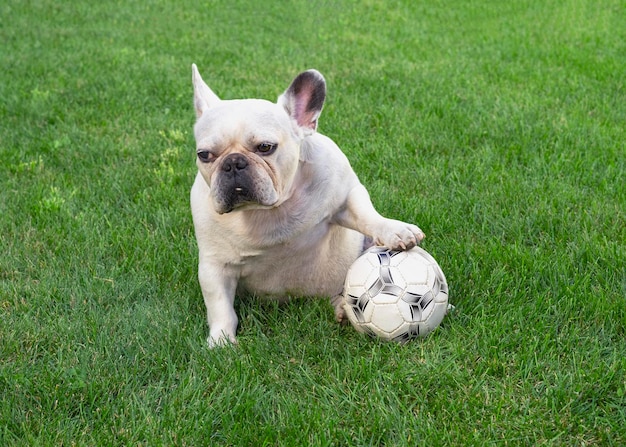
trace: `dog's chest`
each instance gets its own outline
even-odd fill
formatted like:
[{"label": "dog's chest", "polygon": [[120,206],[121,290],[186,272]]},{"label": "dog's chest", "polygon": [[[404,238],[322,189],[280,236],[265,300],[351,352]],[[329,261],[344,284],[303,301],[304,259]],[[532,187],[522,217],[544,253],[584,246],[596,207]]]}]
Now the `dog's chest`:
[{"label": "dog's chest", "polygon": [[335,278],[324,270],[324,266],[318,259],[292,256],[283,258],[268,258],[262,257],[245,259],[240,266],[241,274],[239,285],[244,289],[258,295],[281,299],[290,296],[331,296],[340,292],[343,275],[339,275]]},{"label": "dog's chest", "polygon": [[239,267],[241,274],[239,282],[240,286],[247,290],[256,294],[272,296],[289,293],[302,294],[309,294],[309,284],[303,279],[310,276],[308,266],[311,261],[304,262],[302,258],[298,259],[294,257],[285,257],[256,256],[241,260]]},{"label": "dog's chest", "polygon": [[245,256],[241,256],[231,266],[239,271],[239,285],[256,294],[274,297],[285,298],[289,295],[296,296],[333,296],[341,292],[348,267],[360,253],[362,245],[362,235],[342,227],[332,226],[322,238],[304,241],[295,241],[263,251],[250,252]]}]

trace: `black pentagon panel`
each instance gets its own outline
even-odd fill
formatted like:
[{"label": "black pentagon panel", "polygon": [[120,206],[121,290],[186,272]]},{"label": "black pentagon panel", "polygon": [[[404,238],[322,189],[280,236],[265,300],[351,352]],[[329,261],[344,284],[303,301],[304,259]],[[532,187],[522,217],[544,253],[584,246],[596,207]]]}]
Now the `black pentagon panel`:
[{"label": "black pentagon panel", "polygon": [[366,293],[358,297],[351,295],[347,295],[346,304],[352,308],[354,314],[358,321],[362,323],[365,322],[364,313],[366,308],[369,303],[369,297]]},{"label": "black pentagon panel", "polygon": [[395,251],[382,247],[376,247],[375,249],[371,249],[370,251],[377,254],[379,261],[380,265],[389,266],[391,258],[404,253],[400,251]]},{"label": "black pentagon panel", "polygon": [[407,291],[402,298],[402,300],[409,304],[415,304],[419,302],[419,301],[422,297],[422,295],[410,292]]},{"label": "black pentagon panel", "polygon": [[390,266],[390,258],[396,255],[401,252],[386,251],[385,253],[380,253],[378,254],[380,265],[379,272],[380,280],[385,285],[377,293],[381,292],[387,294],[394,296],[400,296],[404,290],[402,288],[396,285],[394,280]]},{"label": "black pentagon panel", "polygon": [[352,307],[353,306],[358,302],[359,297],[353,295],[347,294],[346,297],[346,302],[348,305]]},{"label": "black pentagon panel", "polygon": [[391,257],[389,251],[387,250],[383,252],[379,252],[377,256],[378,256],[380,266],[389,266]]},{"label": "black pentagon panel", "polygon": [[366,326],[361,326],[365,334],[372,338],[377,338],[378,336],[370,327]]},{"label": "black pentagon panel", "polygon": [[404,290],[403,288],[395,284],[387,284],[382,288],[381,292],[386,294],[389,295],[398,297],[401,296]]},{"label": "black pentagon panel", "polygon": [[437,275],[434,280],[432,289],[434,297],[435,296],[436,296],[440,293],[448,294],[448,288],[447,284],[443,278],[438,274]]},{"label": "black pentagon panel", "polygon": [[432,291],[435,296],[439,294],[441,287],[442,282],[437,274],[434,279],[432,289]]},{"label": "black pentagon panel", "polygon": [[402,344],[407,342],[411,340],[412,337],[411,336],[409,332],[405,332],[393,338],[393,341],[397,342]]},{"label": "black pentagon panel", "polygon": [[425,294],[416,302],[410,304],[411,315],[412,321],[421,321],[423,312],[434,299],[434,296],[431,290]]},{"label": "black pentagon panel", "polygon": [[434,299],[434,295],[431,290],[423,295],[421,300],[417,304],[420,308],[422,310],[426,309]]},{"label": "black pentagon panel", "polygon": [[448,295],[448,286],[446,282],[445,281],[441,281],[440,286],[440,292],[445,294]]},{"label": "black pentagon panel", "polygon": [[393,338],[393,340],[402,344],[420,336],[420,329],[419,325],[411,325],[411,327],[405,332]]},{"label": "black pentagon panel", "polygon": [[393,276],[390,267],[381,265],[379,269],[379,275],[382,281],[387,284],[391,284],[394,283]]},{"label": "black pentagon panel", "polygon": [[384,286],[384,283],[379,277],[368,289],[367,291],[371,297],[376,296],[382,290]]},{"label": "black pentagon panel", "polygon": [[380,265],[379,270],[379,278],[368,288],[368,292],[371,297],[373,297],[381,293],[383,293],[394,296],[401,296],[403,289],[395,284],[390,266],[390,262],[391,258],[399,253],[386,249],[381,249],[381,251],[377,251],[378,260]]},{"label": "black pentagon panel", "polygon": [[418,305],[412,305],[410,306],[411,316],[411,320],[414,321],[421,321],[422,319],[422,312]]}]

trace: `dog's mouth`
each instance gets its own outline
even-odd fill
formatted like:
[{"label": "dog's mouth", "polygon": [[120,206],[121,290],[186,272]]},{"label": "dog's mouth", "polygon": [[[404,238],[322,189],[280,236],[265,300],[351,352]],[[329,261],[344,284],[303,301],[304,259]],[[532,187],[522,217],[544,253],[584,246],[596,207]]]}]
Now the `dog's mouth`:
[{"label": "dog's mouth", "polygon": [[244,186],[234,186],[229,188],[220,188],[213,197],[215,209],[219,214],[226,214],[241,209],[265,209],[273,207],[278,199],[274,193],[267,194],[262,190],[255,189]]},{"label": "dog's mouth", "polygon": [[228,213],[238,208],[257,202],[255,195],[251,193],[249,189],[241,186],[236,186],[236,187],[227,189],[227,190],[222,189],[219,194],[215,198],[216,210],[221,214]]}]

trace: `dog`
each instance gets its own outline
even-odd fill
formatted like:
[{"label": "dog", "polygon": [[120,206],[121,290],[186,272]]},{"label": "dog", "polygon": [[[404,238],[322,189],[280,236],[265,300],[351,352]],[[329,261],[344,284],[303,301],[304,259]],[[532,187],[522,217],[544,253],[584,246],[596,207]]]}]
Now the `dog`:
[{"label": "dog", "polygon": [[345,155],[331,139],[316,131],[326,96],[326,81],[317,70],[304,71],[295,78],[275,103],[260,99],[222,100],[206,85],[194,63],[192,73],[196,119],[194,129],[198,171],[189,196],[199,253],[198,276],[206,308],[209,328],[208,344],[212,347],[236,342],[237,317],[234,307],[235,295],[241,291],[278,299],[294,296],[330,297],[337,321],[342,322],[345,318],[341,297],[346,274],[350,266],[369,244],[400,250],[410,249],[422,241],[424,233],[415,225],[383,217],[375,209],[365,188],[360,182]]}]

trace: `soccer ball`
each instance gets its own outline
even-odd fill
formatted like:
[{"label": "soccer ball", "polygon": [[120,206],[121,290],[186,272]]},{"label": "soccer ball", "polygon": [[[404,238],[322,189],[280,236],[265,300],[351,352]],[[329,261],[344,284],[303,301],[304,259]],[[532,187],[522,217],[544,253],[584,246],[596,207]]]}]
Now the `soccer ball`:
[{"label": "soccer ball", "polygon": [[437,328],[448,311],[448,286],[443,272],[433,257],[419,246],[407,251],[394,251],[381,247],[372,247],[356,260],[348,271],[344,287],[343,304],[348,318],[357,331],[386,340],[391,340],[404,343],[415,338],[425,336]]}]

